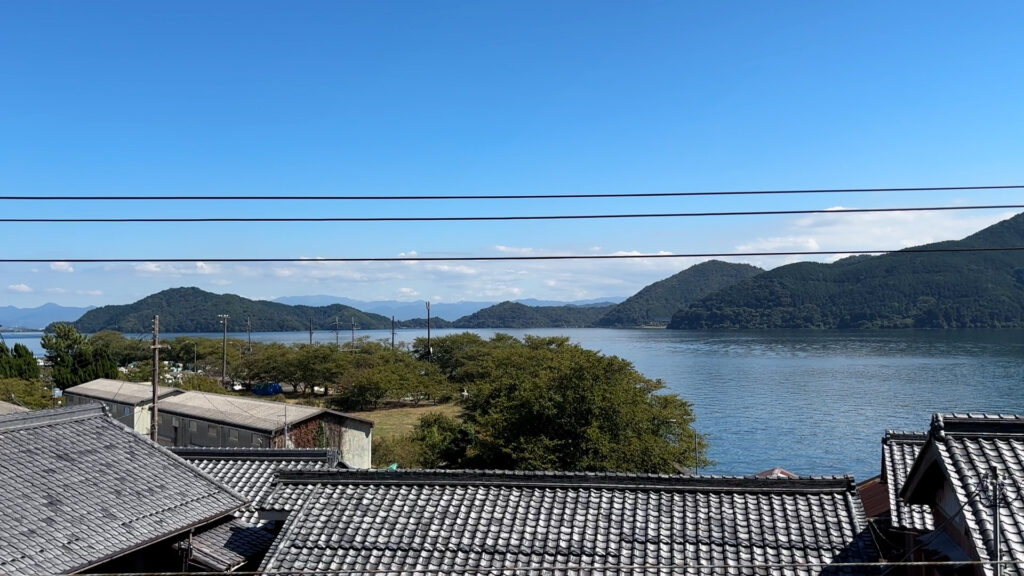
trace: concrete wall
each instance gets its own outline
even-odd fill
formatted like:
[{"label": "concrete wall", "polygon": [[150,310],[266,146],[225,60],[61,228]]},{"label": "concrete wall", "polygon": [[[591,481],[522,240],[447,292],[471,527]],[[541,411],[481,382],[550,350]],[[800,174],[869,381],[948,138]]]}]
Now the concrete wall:
[{"label": "concrete wall", "polygon": [[[325,413],[320,416],[289,426],[288,435],[288,447],[299,448],[337,448],[343,462],[355,468],[371,468],[372,424],[331,413]],[[277,432],[273,439],[272,448],[286,448],[283,432]]]},{"label": "concrete wall", "polygon": [[352,419],[347,419],[346,426],[342,432],[341,448],[342,460],[351,466],[357,468],[371,468],[372,429],[372,424]]}]

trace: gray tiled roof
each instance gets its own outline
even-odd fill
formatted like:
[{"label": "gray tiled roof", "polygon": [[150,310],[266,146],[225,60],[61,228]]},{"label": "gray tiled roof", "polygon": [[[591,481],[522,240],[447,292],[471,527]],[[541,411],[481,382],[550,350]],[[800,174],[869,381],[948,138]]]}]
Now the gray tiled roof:
[{"label": "gray tiled roof", "polygon": [[252,503],[235,514],[249,524],[258,524],[256,507],[273,488],[276,474],[280,470],[298,470],[303,469],[328,470],[346,466],[340,460],[336,449],[268,449],[246,448],[171,448],[170,450],[201,470],[232,488]]},{"label": "gray tiled roof", "polygon": [[78,571],[230,514],[246,502],[240,496],[162,448],[111,419],[97,404],[0,416],[0,529],[0,574],[51,574]]},{"label": "gray tiled roof", "polygon": [[906,481],[909,472],[927,438],[927,434],[922,432],[907,432],[888,430],[883,438],[883,475],[885,479],[889,498],[889,507],[892,528],[920,530],[928,531],[934,529],[934,519],[930,506],[921,504],[909,504],[899,497],[900,490]]},{"label": "gray tiled roof", "polygon": [[[937,462],[943,471],[961,508],[968,535],[981,561],[989,561],[996,557],[993,507],[981,489],[984,475],[997,469],[1006,486],[1006,502],[1000,506],[1000,555],[1003,560],[1016,562],[1004,568],[1006,574],[1024,574],[1024,518],[1020,506],[1024,481],[1024,418],[1013,415],[971,414],[934,414],[928,440],[910,473],[901,495],[912,502],[927,500],[935,489],[929,470]],[[989,564],[982,567],[986,574],[994,572]]]},{"label": "gray tiled roof", "polygon": [[195,535],[191,542],[191,561],[215,571],[233,571],[249,561],[259,557],[270,547],[275,538],[274,534],[260,527],[235,519]]},{"label": "gray tiled roof", "polygon": [[0,415],[10,414],[24,412],[28,411],[28,409],[18,405],[9,403],[8,402],[0,401]]},{"label": "gray tiled roof", "polygon": [[[67,389],[64,393],[125,404],[134,405],[152,403],[152,384],[145,382],[132,382],[108,379],[97,379]],[[181,389],[158,386],[158,398],[161,399],[184,392]]]},{"label": "gray tiled roof", "polygon": [[[390,570],[412,573],[416,570],[468,571],[501,568],[599,566],[592,574],[619,573],[614,567],[646,565],[687,566],[686,574],[697,574],[697,565],[856,562],[877,561],[857,492],[850,478],[776,479],[648,475],[527,472],[349,470],[329,473],[281,472],[277,489],[265,500],[265,508],[293,510],[260,568],[265,571]],[[730,573],[768,574],[780,571],[765,568],[738,570]],[[794,569],[794,574],[819,574],[822,567]],[[861,574],[871,572],[860,567],[847,572]]]}]

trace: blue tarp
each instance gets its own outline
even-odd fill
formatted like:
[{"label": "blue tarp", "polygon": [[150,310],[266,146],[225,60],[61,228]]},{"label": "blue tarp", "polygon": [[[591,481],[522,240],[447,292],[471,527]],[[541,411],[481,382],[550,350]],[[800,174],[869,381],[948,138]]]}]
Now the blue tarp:
[{"label": "blue tarp", "polygon": [[276,383],[265,383],[254,385],[252,392],[257,395],[273,395],[282,394],[283,390],[280,384],[275,382]]}]

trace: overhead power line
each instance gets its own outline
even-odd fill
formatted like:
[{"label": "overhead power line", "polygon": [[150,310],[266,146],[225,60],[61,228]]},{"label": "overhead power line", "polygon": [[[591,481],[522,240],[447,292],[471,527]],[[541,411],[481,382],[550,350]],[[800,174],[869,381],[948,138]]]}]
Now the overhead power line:
[{"label": "overhead power line", "polygon": [[478,216],[394,217],[389,216],[375,217],[200,217],[178,218],[149,217],[115,218],[0,218],[1,223],[197,223],[220,222],[248,223],[263,222],[297,222],[427,222],[450,221],[505,221],[615,219],[758,216],[787,215],[913,212],[1013,209],[1024,209],[1024,204],[1005,204],[999,205],[937,206],[886,208],[849,208],[794,210],[663,213],[585,214],[568,215]]},{"label": "overhead power line", "polygon": [[446,200],[494,200],[626,198],[663,197],[770,195],[828,194],[853,193],[941,191],[972,191],[1024,189],[1024,185],[993,185],[987,186],[903,187],[819,189],[795,189],[761,190],[671,192],[653,193],[590,193],[568,194],[444,195],[388,195],[382,196],[360,195],[200,195],[193,196],[185,195],[105,195],[83,196],[62,195],[52,196],[2,195],[0,200],[27,201],[314,201],[373,201]]},{"label": "overhead power line", "polygon": [[41,258],[0,258],[0,263],[148,263],[310,263],[351,262],[440,262],[463,261],[532,261],[555,260],[610,260],[643,259],[707,258],[774,256],[864,255],[885,254],[959,253],[972,252],[1011,252],[1024,251],[1024,246],[1003,247],[921,248],[867,250],[789,251],[693,253],[672,254],[658,253],[651,254],[565,255],[493,256],[455,256],[433,257],[411,256],[389,257],[334,257],[312,258],[290,257],[248,258]]}]

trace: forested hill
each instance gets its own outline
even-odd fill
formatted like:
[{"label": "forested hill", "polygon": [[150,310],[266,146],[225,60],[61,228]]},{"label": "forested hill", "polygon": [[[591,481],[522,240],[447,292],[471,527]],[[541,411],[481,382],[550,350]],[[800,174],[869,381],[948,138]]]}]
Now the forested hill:
[{"label": "forested hill", "polygon": [[714,292],[733,285],[762,272],[760,268],[746,264],[735,264],[714,260],[710,260],[690,267],[670,277],[647,286],[631,297],[614,307],[598,320],[595,325],[602,327],[613,327],[636,326],[667,323],[676,312]]},{"label": "forested hill", "polygon": [[150,332],[154,315],[160,315],[161,332],[216,332],[222,329],[218,315],[226,314],[230,315],[228,331],[244,331],[247,317],[252,321],[252,331],[293,331],[308,330],[311,318],[315,330],[333,329],[335,320],[340,320],[342,330],[350,327],[353,320],[361,329],[385,329],[391,326],[391,319],[375,314],[368,314],[351,307],[339,304],[319,307],[293,306],[268,301],[252,300],[231,294],[220,295],[193,288],[174,288],[151,295],[132,304],[103,306],[86,312],[74,325],[81,332],[92,333],[107,329],[130,333]]},{"label": "forested hill", "polygon": [[[902,251],[879,256],[864,256],[847,258],[831,264],[801,263],[779,267],[713,294],[674,315],[669,329],[735,328],[903,328],[1024,327],[1024,250],[982,252],[944,252],[918,253]],[[926,249],[991,248],[1024,247],[1024,213],[985,229],[960,241],[949,241],[918,247]]]},{"label": "forested hill", "polygon": [[451,324],[456,328],[527,328],[564,327],[591,327],[597,319],[610,310],[613,304],[580,306],[569,305],[565,306],[530,306],[513,302],[503,302],[456,320]]}]

